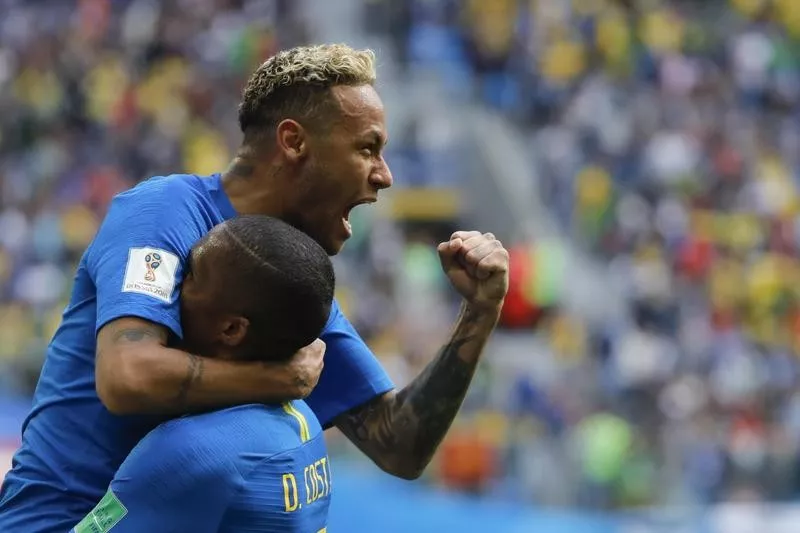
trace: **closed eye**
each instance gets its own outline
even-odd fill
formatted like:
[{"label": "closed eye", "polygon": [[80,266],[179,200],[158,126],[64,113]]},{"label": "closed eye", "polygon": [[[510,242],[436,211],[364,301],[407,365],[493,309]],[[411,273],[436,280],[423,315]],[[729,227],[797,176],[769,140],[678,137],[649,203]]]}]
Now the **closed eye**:
[{"label": "closed eye", "polygon": [[381,154],[383,146],[381,143],[376,142],[368,145],[362,148],[361,152],[366,156],[377,157]]}]

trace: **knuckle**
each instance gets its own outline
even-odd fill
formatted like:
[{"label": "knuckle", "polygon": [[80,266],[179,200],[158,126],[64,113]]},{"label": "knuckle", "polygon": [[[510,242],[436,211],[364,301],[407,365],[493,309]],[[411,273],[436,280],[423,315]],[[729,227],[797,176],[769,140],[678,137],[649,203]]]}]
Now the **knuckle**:
[{"label": "knuckle", "polygon": [[468,253],[472,255],[475,258],[482,258],[488,255],[492,252],[491,246],[485,242],[471,249]]},{"label": "knuckle", "polygon": [[472,238],[481,234],[480,232],[472,230],[463,230],[461,231],[457,231],[452,234],[451,239],[460,238],[464,240]]},{"label": "knuckle", "polygon": [[465,256],[473,253],[476,247],[472,244],[474,243],[466,242],[463,248],[463,252]]},{"label": "knuckle", "polygon": [[481,265],[489,269],[496,270],[500,270],[505,269],[508,262],[506,257],[501,253],[495,251],[490,254],[486,255],[482,260]]},{"label": "knuckle", "polygon": [[480,268],[485,269],[491,269],[494,262],[491,256],[486,256],[481,260],[479,264]]},{"label": "knuckle", "polygon": [[467,253],[472,252],[480,246],[480,242],[474,241],[475,240],[470,240],[465,243],[464,248],[469,252]]},{"label": "knuckle", "polygon": [[475,249],[484,246],[492,241],[487,240],[483,235],[479,234],[474,236],[467,241],[467,247]]}]

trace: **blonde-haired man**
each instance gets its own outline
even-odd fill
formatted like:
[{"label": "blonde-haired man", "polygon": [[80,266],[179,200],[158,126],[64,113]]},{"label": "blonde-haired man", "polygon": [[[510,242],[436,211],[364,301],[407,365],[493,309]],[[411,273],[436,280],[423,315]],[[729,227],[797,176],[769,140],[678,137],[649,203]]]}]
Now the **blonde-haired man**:
[{"label": "blonde-haired man", "polygon": [[23,429],[23,442],[0,494],[0,531],[11,533],[64,532],[81,520],[104,494],[117,468],[139,440],[165,418],[189,412],[248,403],[270,403],[304,397],[324,429],[335,425],[383,470],[410,480],[421,474],[459,409],[482,350],[495,325],[507,289],[508,253],[494,236],[473,231],[458,232],[438,247],[443,269],[465,301],[451,337],[423,373],[401,391],[396,391],[387,375],[335,303],[322,336],[285,363],[237,362],[209,359],[173,347],[182,336],[177,289],[190,270],[189,253],[193,243],[218,224],[239,214],[263,214],[279,218],[306,232],[330,254],[336,254],[351,235],[349,216],[355,206],[377,201],[379,191],[392,185],[392,176],[381,153],[387,141],[382,102],[374,88],[374,53],[337,45],[294,48],[275,55],[258,68],[247,84],[238,113],[244,141],[227,172],[210,176],[178,175],[152,178],[115,198],[98,234],[79,264],[72,298],[48,351],[31,413]]}]

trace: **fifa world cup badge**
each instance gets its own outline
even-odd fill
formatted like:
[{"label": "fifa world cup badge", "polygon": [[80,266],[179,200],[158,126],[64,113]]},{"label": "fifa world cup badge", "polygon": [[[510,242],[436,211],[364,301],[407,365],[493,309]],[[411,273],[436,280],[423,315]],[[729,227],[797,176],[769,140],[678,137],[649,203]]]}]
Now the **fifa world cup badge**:
[{"label": "fifa world cup badge", "polygon": [[146,272],[144,278],[147,281],[152,282],[156,282],[156,274],[155,272],[161,264],[161,258],[160,254],[154,252],[146,255],[145,258]]},{"label": "fifa world cup badge", "polygon": [[144,294],[168,303],[172,301],[177,283],[177,276],[180,260],[175,254],[165,250],[148,247],[129,249],[129,255],[123,282],[122,292],[130,292]]}]

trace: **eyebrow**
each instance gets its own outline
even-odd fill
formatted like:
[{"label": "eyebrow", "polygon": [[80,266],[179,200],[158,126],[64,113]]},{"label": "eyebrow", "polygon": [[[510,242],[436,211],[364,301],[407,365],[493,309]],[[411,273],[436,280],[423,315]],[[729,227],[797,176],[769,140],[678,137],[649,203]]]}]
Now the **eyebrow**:
[{"label": "eyebrow", "polygon": [[387,145],[389,141],[388,137],[383,134],[383,133],[376,130],[370,130],[367,135],[372,141],[379,144],[383,147]]}]

